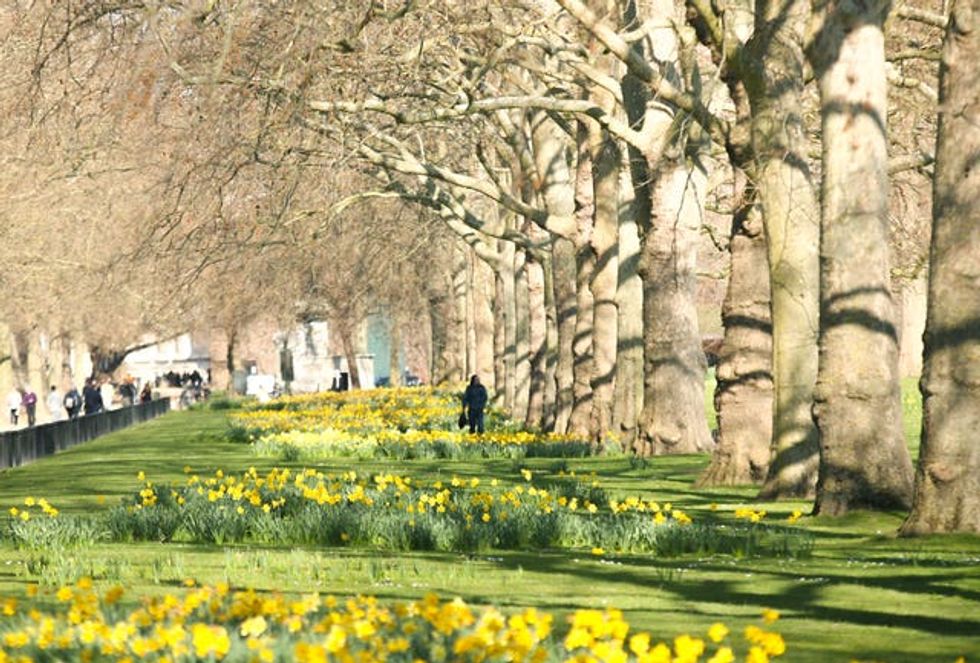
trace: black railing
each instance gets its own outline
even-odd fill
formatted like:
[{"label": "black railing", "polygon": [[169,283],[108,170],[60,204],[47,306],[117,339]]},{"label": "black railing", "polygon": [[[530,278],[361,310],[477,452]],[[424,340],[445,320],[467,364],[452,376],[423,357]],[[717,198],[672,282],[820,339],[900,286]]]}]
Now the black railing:
[{"label": "black railing", "polygon": [[79,417],[76,419],[50,423],[0,434],[0,469],[21,466],[109,433],[152,419],[169,411],[170,399],[163,398],[146,403]]}]

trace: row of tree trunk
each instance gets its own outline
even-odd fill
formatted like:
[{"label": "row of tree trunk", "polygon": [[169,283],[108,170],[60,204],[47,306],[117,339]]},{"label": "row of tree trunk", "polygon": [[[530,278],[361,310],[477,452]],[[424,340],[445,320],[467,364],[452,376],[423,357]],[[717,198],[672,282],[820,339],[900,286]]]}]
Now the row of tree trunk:
[{"label": "row of tree trunk", "polygon": [[[731,271],[723,313],[725,334],[717,375],[718,443],[709,435],[704,405],[705,362],[697,320],[696,263],[707,186],[701,134],[676,132],[677,111],[655,103],[629,78],[648,74],[628,57],[621,75],[624,103],[635,127],[648,137],[647,149],[624,148],[597,123],[579,118],[571,131],[545,114],[527,114],[530,159],[510,164],[515,182],[536,182],[537,192],[516,191],[531,203],[539,195],[548,210],[550,224],[502,211],[509,229],[531,240],[523,245],[502,239],[480,256],[495,282],[491,304],[493,322],[474,337],[478,346],[495,348],[492,368],[482,352],[470,353],[458,373],[491,374],[502,406],[532,427],[586,435],[599,448],[615,443],[641,456],[715,450],[701,484],[760,482],[763,498],[813,497],[816,513],[839,515],[856,508],[907,509],[917,500],[905,532],[980,528],[977,445],[967,443],[980,411],[980,306],[976,297],[980,261],[977,74],[964,64],[977,56],[977,0],[962,0],[952,14],[943,59],[943,105],[938,152],[924,385],[926,408],[917,492],[902,426],[898,365],[898,318],[892,290],[888,235],[887,84],[883,27],[889,3],[820,3],[784,0],[757,9],[752,37],[743,42],[727,82],[738,113],[726,145],[738,183],[730,239]],[[807,59],[819,82],[823,145],[819,183],[810,168],[802,107]],[[560,3],[614,53],[618,45],[578,3],[572,0]],[[467,345],[466,320],[457,317],[460,354]],[[804,36],[812,17],[812,50],[804,52]]]}]

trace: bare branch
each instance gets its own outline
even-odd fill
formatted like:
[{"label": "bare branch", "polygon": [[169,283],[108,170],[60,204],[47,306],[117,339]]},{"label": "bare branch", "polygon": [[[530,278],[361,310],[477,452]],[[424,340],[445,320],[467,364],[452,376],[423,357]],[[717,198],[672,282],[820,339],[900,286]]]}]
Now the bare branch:
[{"label": "bare branch", "polygon": [[581,0],[556,0],[559,4],[585,28],[591,32],[614,55],[625,64],[635,76],[648,85],[655,96],[690,114],[704,128],[714,141],[722,145],[726,144],[731,130],[729,124],[711,113],[698,97],[681,91],[660,74],[635,48],[613,29],[600,20]]},{"label": "bare branch", "polygon": [[930,101],[934,103],[938,103],[938,92],[932,87],[923,81],[915,77],[907,76],[903,74],[893,67],[889,67],[887,73],[888,82],[897,87],[913,89],[920,93]]},{"label": "bare branch", "polygon": [[895,11],[895,16],[908,20],[918,22],[938,28],[943,29],[947,28],[948,19],[946,16],[915,7],[904,5],[899,7]]},{"label": "bare branch", "polygon": [[397,108],[389,101],[376,99],[359,102],[347,102],[311,101],[307,104],[311,110],[323,113],[341,113],[358,114],[368,111],[377,112],[391,117],[399,124],[421,124],[460,118],[467,115],[492,113],[501,110],[540,110],[586,116],[592,118],[615,136],[640,149],[644,148],[644,138],[642,134],[592,102],[584,99],[566,99],[544,96],[503,96],[473,101],[461,99],[459,104],[450,108],[440,108],[423,111],[408,111]]},{"label": "bare branch", "polygon": [[935,160],[935,155],[923,152],[918,154],[910,154],[891,157],[888,162],[888,172],[890,176],[904,171],[927,167],[933,164]]}]

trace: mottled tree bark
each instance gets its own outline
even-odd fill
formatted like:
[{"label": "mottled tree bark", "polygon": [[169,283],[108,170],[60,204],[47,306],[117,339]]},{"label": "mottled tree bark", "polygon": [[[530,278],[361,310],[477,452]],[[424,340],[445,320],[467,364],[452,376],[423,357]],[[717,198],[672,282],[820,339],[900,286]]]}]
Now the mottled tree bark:
[{"label": "mottled tree bark", "polygon": [[611,441],[606,438],[613,429],[612,425],[617,355],[618,327],[617,295],[618,277],[619,174],[621,156],[618,147],[606,132],[595,130],[591,134],[590,147],[593,167],[594,215],[591,245],[595,260],[590,287],[593,297],[593,314],[592,345],[593,367],[590,383],[592,394],[590,433],[595,446],[602,447]]},{"label": "mottled tree bark", "polygon": [[595,257],[590,244],[592,226],[594,215],[594,192],[592,176],[592,165],[588,144],[588,130],[580,123],[577,136],[577,161],[575,185],[575,214],[578,221],[578,231],[575,242],[576,283],[576,316],[573,346],[573,400],[568,429],[578,435],[588,436],[591,420],[592,399],[591,378],[593,370],[592,337],[594,318],[593,306],[594,300],[590,287],[595,263]]},{"label": "mottled tree bark", "polygon": [[470,342],[472,327],[470,320],[470,302],[469,275],[470,263],[465,245],[457,241],[453,248],[452,299],[449,340],[450,363],[453,368],[453,381],[462,381],[468,378],[471,369],[475,347]]},{"label": "mottled tree bark", "polygon": [[706,364],[701,346],[696,303],[697,286],[696,261],[700,231],[705,179],[703,172],[686,164],[665,164],[661,165],[652,186],[652,219],[641,253],[640,272],[644,282],[645,364],[645,391],[640,430],[635,449],[639,455],[704,452],[713,448],[704,408],[704,383]]},{"label": "mottled tree bark", "polygon": [[389,386],[394,387],[401,386],[401,348],[402,342],[401,325],[396,316],[392,316],[389,320],[389,369]]},{"label": "mottled tree bark", "polygon": [[511,242],[500,241],[501,260],[497,275],[499,282],[499,293],[498,304],[502,310],[501,315],[504,329],[503,358],[503,382],[504,404],[505,410],[513,415],[516,391],[517,339],[515,278],[514,265],[516,251],[514,246]]},{"label": "mottled tree bark", "polygon": [[[573,347],[576,313],[576,285],[574,247],[570,238],[555,236],[553,241],[551,256],[546,267],[546,284],[550,285],[546,307],[550,321],[548,335],[549,356],[546,366],[546,402],[554,404],[551,412],[546,411],[545,427],[562,433],[566,430],[571,413],[573,400]],[[562,216],[570,216],[575,212],[574,187],[568,164],[569,141],[557,124],[542,112],[532,120],[531,134],[535,167],[543,192],[543,197],[550,213]]]},{"label": "mottled tree bark", "polygon": [[515,252],[514,265],[514,292],[516,345],[515,368],[515,385],[514,400],[511,415],[515,420],[524,421],[527,416],[530,397],[531,377],[531,357],[529,295],[529,280],[527,256],[523,249]]},{"label": "mottled tree bark", "polygon": [[529,394],[527,413],[524,420],[526,426],[536,428],[543,427],[545,407],[547,348],[547,325],[544,290],[545,283],[543,265],[529,256],[526,261],[525,268],[527,278],[528,300],[527,298],[528,312]]},{"label": "mottled tree bark", "polygon": [[[13,383],[16,388],[23,389],[29,384],[30,378],[30,336],[26,330],[10,330],[10,358],[13,375]],[[93,362],[95,358],[93,354]]]},{"label": "mottled tree bark", "polygon": [[227,340],[225,356],[226,367],[228,374],[228,378],[226,388],[229,394],[236,394],[234,381],[235,359],[235,353],[237,341],[237,330],[231,329],[226,331]]},{"label": "mottled tree bark", "polygon": [[637,220],[637,198],[628,164],[624,163],[621,173],[621,198],[618,239],[619,267],[617,298],[618,331],[615,391],[613,413],[613,429],[625,449],[632,449],[636,435],[638,418],[643,406],[643,284],[637,272],[639,257],[640,243]]},{"label": "mottled tree bark", "polygon": [[507,410],[508,406],[506,401],[507,387],[507,381],[505,365],[506,341],[506,317],[507,301],[504,293],[503,280],[498,270],[494,271],[494,281],[493,315],[494,323],[493,338],[494,358],[493,365],[495,390],[491,396],[492,403],[497,407]]},{"label": "mottled tree bark", "polygon": [[772,441],[768,475],[759,496],[766,498],[812,496],[816,484],[819,448],[818,433],[811,412],[817,373],[817,344],[819,304],[819,211],[813,179],[809,169],[802,97],[805,84],[803,43],[811,9],[808,0],[767,0],[757,4],[755,30],[747,45],[743,77],[752,109],[751,138],[756,160],[756,182],[767,242],[771,297],[772,341],[772,367],[775,396],[773,408]]},{"label": "mottled tree bark", "polygon": [[463,330],[465,361],[464,376],[466,380],[477,371],[477,348],[475,298],[476,300],[475,265],[476,258],[471,250],[464,250],[464,257],[466,266],[465,277],[465,290],[463,300],[465,308],[465,316]]},{"label": "mottled tree bark", "polygon": [[940,84],[940,112],[933,200],[933,227],[930,257],[929,292],[922,387],[924,410],[921,450],[916,477],[913,509],[901,532],[907,535],[955,531],[980,532],[980,444],[976,441],[980,425],[980,164],[980,9],[980,0],[954,0],[943,48]]},{"label": "mottled tree bark", "polygon": [[474,372],[480,375],[481,379],[489,390],[495,391],[498,389],[494,367],[495,350],[494,345],[494,318],[493,314],[494,280],[493,269],[481,260],[476,260],[474,264],[474,288],[473,293],[474,315],[474,325],[476,341],[476,362]]},{"label": "mottled tree bark", "polygon": [[563,433],[567,430],[572,409],[574,377],[573,368],[574,357],[573,348],[576,326],[576,305],[575,276],[576,272],[574,244],[565,238],[556,238],[553,245],[552,255],[553,286],[557,321],[558,359],[556,369],[556,401],[554,431]]},{"label": "mottled tree bark", "polygon": [[823,144],[823,192],[821,223],[821,293],[819,367],[814,412],[820,433],[820,465],[814,513],[839,515],[855,508],[908,508],[911,503],[913,473],[902,429],[896,318],[890,283],[886,117],[887,89],[882,26],[889,7],[887,0],[879,0],[860,5],[849,2],[826,2],[817,10],[817,33],[810,54],[820,84]]},{"label": "mottled tree bark", "polygon": [[542,258],[542,264],[544,280],[543,287],[546,332],[545,347],[546,355],[544,369],[544,410],[541,426],[544,431],[554,431],[558,407],[557,378],[558,361],[560,353],[558,331],[558,313],[555,298],[553,259],[551,251],[544,251]]},{"label": "mottled tree bark", "polygon": [[64,386],[72,383],[74,378],[74,370],[72,362],[72,342],[71,337],[67,334],[63,333],[59,335],[59,344],[61,347],[61,380]]},{"label": "mottled tree bark", "polygon": [[354,338],[354,331],[349,324],[340,324],[336,326],[348,367],[349,385],[351,389],[360,389],[361,385],[359,369],[357,363],[356,350]]},{"label": "mottled tree bark", "polygon": [[766,245],[760,209],[749,194],[733,217],[730,247],[731,268],[726,296],[722,310],[724,337],[716,373],[717,383],[714,397],[718,416],[718,443],[713,453],[711,463],[698,480],[698,486],[731,485],[761,482],[765,477],[769,462],[771,433],[773,420],[772,339]]}]

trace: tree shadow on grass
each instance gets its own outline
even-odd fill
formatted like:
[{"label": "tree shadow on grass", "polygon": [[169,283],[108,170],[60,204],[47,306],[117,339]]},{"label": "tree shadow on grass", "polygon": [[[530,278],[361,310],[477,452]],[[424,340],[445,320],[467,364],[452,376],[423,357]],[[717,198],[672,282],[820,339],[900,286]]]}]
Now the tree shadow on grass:
[{"label": "tree shadow on grass", "polygon": [[[980,620],[967,618],[955,619],[915,614],[901,614],[888,611],[888,607],[901,607],[897,604],[882,604],[880,609],[862,609],[826,605],[820,601],[824,587],[849,585],[908,593],[944,595],[971,600],[976,593],[952,591],[947,587],[938,588],[929,581],[923,586],[916,578],[897,574],[884,577],[857,577],[820,573],[821,583],[802,582],[778,593],[750,592],[737,587],[744,579],[724,580],[683,576],[671,581],[668,571],[692,560],[681,558],[649,562],[644,566],[655,573],[639,573],[624,565],[606,568],[587,563],[573,564],[557,556],[539,556],[534,567],[538,572],[570,574],[596,584],[625,584],[640,587],[655,587],[687,602],[725,603],[739,605],[752,604],[789,611],[804,619],[824,621],[830,623],[841,622],[869,626],[897,627],[939,635],[972,636],[980,632]],[[747,570],[731,566],[699,563],[695,571],[700,574],[713,573],[737,574]],[[799,572],[752,569],[751,573],[787,581],[800,578]],[[946,581],[976,577],[966,573],[941,578]]]}]

